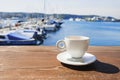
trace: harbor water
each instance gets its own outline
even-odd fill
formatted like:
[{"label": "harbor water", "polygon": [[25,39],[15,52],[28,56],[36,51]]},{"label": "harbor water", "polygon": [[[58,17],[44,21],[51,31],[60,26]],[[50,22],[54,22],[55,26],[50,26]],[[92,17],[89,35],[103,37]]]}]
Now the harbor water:
[{"label": "harbor water", "polygon": [[48,33],[48,37],[47,38],[44,42],[43,45],[48,46],[55,46],[57,41],[59,40],[63,40],[65,38],[63,37],[74,35],[82,36],[86,36],[90,37],[90,45],[93,46],[120,46],[120,22],[83,22],[71,21],[65,20],[64,23],[60,29],[61,30],[59,30],[55,32]]}]

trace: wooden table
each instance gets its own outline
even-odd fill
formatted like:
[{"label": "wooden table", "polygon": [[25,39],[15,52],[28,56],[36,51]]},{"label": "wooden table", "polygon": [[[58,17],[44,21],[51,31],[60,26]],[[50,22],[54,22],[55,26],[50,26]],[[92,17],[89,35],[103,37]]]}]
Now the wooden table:
[{"label": "wooden table", "polygon": [[97,61],[95,63],[85,66],[72,66],[60,63],[56,58],[56,55],[61,52],[59,51],[58,51],[56,47],[34,46],[1,46],[0,49],[0,80],[120,80],[120,47],[104,47],[90,46],[88,50],[88,52],[93,54],[97,57]]}]

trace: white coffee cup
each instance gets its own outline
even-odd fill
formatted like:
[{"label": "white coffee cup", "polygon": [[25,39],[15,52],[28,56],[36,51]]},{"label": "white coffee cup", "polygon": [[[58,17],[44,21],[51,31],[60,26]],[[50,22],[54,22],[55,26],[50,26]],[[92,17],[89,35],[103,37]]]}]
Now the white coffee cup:
[{"label": "white coffee cup", "polygon": [[[68,36],[70,37],[65,37],[64,40],[61,40],[57,41],[56,45],[59,50],[64,51],[68,51],[66,52],[70,54],[72,58],[77,58],[75,59],[80,58],[82,58],[86,51],[87,51],[89,44],[89,37],[81,36]],[[61,45],[62,43],[62,47]]]}]

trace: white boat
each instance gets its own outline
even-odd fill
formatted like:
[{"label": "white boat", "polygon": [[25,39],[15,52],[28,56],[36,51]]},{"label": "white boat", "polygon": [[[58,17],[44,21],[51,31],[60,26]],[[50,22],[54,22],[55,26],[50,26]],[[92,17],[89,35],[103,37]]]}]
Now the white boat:
[{"label": "white boat", "polygon": [[78,18],[75,18],[75,21],[80,21],[82,19]]},{"label": "white boat", "polygon": [[44,24],[42,27],[47,31],[55,31],[56,29],[56,28],[55,24]]},{"label": "white boat", "polygon": [[37,24],[30,24],[28,25],[24,25],[23,28],[19,29],[18,31],[25,35],[29,37],[31,37],[31,35],[35,34],[33,33],[37,31],[38,34],[45,38],[46,38],[47,34],[47,33],[43,27],[42,27]]},{"label": "white boat", "polygon": [[[0,45],[33,45],[42,44],[43,43],[43,39],[41,35],[40,35],[36,32],[30,32],[26,31],[28,32],[24,31],[17,31],[13,30],[15,31],[8,31],[10,32],[0,34]],[[29,33],[29,37],[28,35]]]},{"label": "white boat", "polygon": [[72,18],[70,18],[69,21],[74,21],[74,19]]}]

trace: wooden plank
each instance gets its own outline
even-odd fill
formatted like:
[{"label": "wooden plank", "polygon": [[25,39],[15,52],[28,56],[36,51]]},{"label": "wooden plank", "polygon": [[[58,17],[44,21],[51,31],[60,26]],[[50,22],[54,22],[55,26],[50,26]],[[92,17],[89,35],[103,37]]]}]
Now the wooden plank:
[{"label": "wooden plank", "polygon": [[48,47],[49,46],[0,46],[0,80],[119,80],[120,78],[120,46],[116,47],[110,46],[111,47],[105,46],[90,46],[87,52],[88,52],[95,55],[97,57],[97,61],[95,63],[85,66],[73,66],[64,64],[57,61],[56,57],[60,52],[56,47],[52,46]]}]

